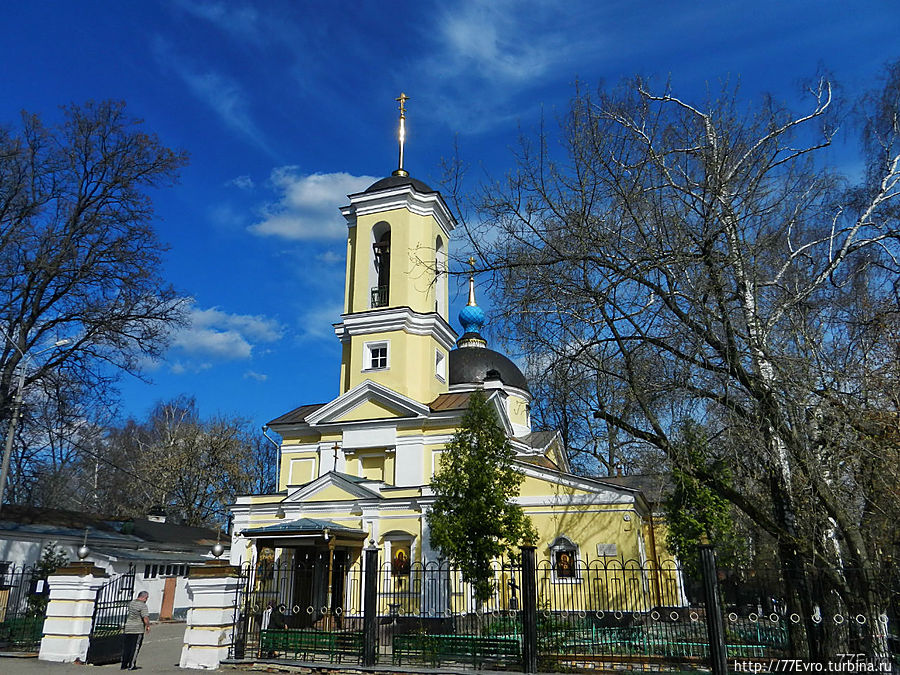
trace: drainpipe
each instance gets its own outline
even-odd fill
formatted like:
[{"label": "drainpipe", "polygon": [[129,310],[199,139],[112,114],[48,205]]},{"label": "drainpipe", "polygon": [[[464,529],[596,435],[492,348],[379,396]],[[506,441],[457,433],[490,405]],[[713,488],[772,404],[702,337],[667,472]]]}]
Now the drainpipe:
[{"label": "drainpipe", "polygon": [[[262,427],[262,432],[265,438],[274,445],[276,449],[280,452],[280,445],[271,437],[268,434],[269,426],[264,424]],[[278,475],[276,479],[276,489],[280,488],[280,465],[281,467],[280,456],[276,464]]]},{"label": "drainpipe", "polygon": [[650,542],[657,571],[655,578],[655,590],[658,604],[662,606],[661,587],[660,577],[662,572],[659,557],[658,550],[656,544],[655,525],[652,507],[648,506],[648,515],[650,530]]}]

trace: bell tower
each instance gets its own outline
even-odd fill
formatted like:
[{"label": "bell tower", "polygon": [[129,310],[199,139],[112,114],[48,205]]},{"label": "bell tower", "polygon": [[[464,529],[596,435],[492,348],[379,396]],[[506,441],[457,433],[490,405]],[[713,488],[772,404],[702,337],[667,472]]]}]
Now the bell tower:
[{"label": "bell tower", "polygon": [[447,367],[456,336],[448,321],[448,288],[447,265],[449,240],[456,222],[440,194],[409,175],[403,166],[406,131],[406,94],[399,96],[400,110],[398,168],[389,176],[376,182],[363,192],[349,195],[350,204],[341,209],[348,226],[344,312],[334,331],[342,342],[340,389],[341,394],[370,379],[416,401],[427,403],[448,390]]}]

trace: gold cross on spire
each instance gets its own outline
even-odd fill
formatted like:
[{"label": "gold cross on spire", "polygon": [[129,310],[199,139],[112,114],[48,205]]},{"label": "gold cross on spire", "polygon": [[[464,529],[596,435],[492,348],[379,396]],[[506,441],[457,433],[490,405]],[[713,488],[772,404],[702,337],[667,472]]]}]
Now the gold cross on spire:
[{"label": "gold cross on spire", "polygon": [[401,94],[398,98],[394,99],[400,103],[399,107],[400,113],[401,118],[405,118],[405,102],[410,99],[406,94],[401,92]]},{"label": "gold cross on spire", "polygon": [[408,172],[404,170],[403,165],[404,158],[405,134],[405,118],[406,111],[405,104],[410,98],[405,93],[401,92],[400,96],[394,100],[399,102],[400,117],[399,120],[399,162],[398,169],[393,172],[393,175],[400,176],[408,176]]}]

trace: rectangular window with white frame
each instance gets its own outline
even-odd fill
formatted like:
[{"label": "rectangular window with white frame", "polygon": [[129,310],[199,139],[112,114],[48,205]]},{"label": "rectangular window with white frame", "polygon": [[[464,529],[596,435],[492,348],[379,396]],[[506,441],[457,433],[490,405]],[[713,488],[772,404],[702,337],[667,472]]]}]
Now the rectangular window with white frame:
[{"label": "rectangular window with white frame", "polygon": [[439,350],[435,350],[435,377],[442,382],[446,382],[446,356]]},{"label": "rectangular window with white frame", "polygon": [[389,368],[390,358],[390,343],[386,341],[365,343],[364,364],[363,371],[380,370],[385,370]]}]

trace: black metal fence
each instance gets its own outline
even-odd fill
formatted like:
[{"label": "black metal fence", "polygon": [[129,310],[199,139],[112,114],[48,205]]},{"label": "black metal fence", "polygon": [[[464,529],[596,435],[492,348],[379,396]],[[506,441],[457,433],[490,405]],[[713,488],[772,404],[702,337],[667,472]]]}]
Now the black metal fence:
[{"label": "black metal fence", "polygon": [[39,650],[49,595],[46,572],[34,567],[17,568],[8,563],[0,563],[0,651],[16,651],[33,652]]},{"label": "black metal fence", "polygon": [[[492,596],[480,604],[459,571],[438,563],[397,565],[378,564],[374,550],[368,553],[373,564],[367,571],[364,557],[352,560],[339,552],[301,553],[299,548],[290,562],[244,569],[237,601],[239,619],[231,656],[240,658],[351,663],[527,670],[584,670],[607,667],[612,662],[654,663],[658,667],[702,666],[715,658],[710,646],[710,620],[717,615],[729,668],[736,662],[765,664],[797,656],[795,625],[805,622],[787,603],[788,589],[779,575],[753,571],[714,571],[709,578],[722,600],[714,614],[699,581],[673,562],[658,564],[609,559],[558,566],[545,561],[535,566],[495,565],[492,571]],[[871,656],[889,658],[887,623],[847,613],[824,615],[827,606],[836,607],[833,597],[822,595],[818,609],[823,630],[843,625],[851,648],[876,641],[886,649]]]},{"label": "black metal fence", "polygon": [[297,554],[291,563],[278,565],[263,564],[256,568],[244,568],[237,601],[238,621],[231,651],[234,658],[267,657],[309,661],[359,661],[362,648],[363,586],[361,561],[350,562],[344,553],[336,552],[329,563],[325,553]]}]

